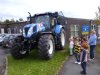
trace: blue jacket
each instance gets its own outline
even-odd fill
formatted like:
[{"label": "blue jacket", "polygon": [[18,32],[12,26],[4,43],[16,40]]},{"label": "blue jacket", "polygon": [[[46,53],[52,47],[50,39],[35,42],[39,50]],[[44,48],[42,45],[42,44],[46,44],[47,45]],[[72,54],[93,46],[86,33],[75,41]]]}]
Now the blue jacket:
[{"label": "blue jacket", "polygon": [[94,35],[90,35],[90,37],[88,41],[89,43],[89,45],[96,45],[97,39],[97,38],[96,34],[92,34]]}]

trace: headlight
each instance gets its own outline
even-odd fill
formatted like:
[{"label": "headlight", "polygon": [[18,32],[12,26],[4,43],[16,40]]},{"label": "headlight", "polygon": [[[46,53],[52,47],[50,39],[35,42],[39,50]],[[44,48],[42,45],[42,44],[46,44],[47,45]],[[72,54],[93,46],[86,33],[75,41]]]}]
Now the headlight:
[{"label": "headlight", "polygon": [[4,41],[2,40],[4,39],[0,39],[0,42]]},{"label": "headlight", "polygon": [[25,30],[23,28],[23,35],[25,35]]},{"label": "headlight", "polygon": [[31,27],[28,32],[28,36],[31,36],[33,34],[33,30],[32,27]]}]

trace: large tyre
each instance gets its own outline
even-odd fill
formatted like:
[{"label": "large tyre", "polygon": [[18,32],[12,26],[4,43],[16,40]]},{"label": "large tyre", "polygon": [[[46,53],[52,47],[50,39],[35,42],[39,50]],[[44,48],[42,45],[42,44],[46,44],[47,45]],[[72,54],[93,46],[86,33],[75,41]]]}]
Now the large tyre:
[{"label": "large tyre", "polygon": [[63,29],[61,29],[61,33],[60,31],[58,42],[59,40],[58,48],[59,50],[63,50],[65,48],[66,44],[66,37],[65,30]]},{"label": "large tyre", "polygon": [[43,59],[47,59],[47,60],[51,58],[52,58],[52,57],[54,53],[55,48],[55,44],[53,36],[49,34],[44,34],[46,35],[42,35],[39,40],[38,45],[38,50],[39,48],[38,52],[39,50],[39,56]]},{"label": "large tyre", "polygon": [[20,59],[28,55],[29,54],[29,50],[28,52],[27,48],[23,48],[23,46],[19,43],[17,43],[13,45],[11,49],[11,54],[14,58],[19,59]]}]

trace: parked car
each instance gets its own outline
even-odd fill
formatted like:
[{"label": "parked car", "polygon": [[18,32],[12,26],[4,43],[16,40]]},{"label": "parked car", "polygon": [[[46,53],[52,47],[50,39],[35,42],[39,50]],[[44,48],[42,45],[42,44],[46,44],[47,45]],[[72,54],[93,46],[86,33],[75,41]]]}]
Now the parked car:
[{"label": "parked car", "polygon": [[10,43],[13,39],[14,37],[15,36],[11,34],[7,34],[4,38],[2,44],[3,47],[10,47]]},{"label": "parked car", "polygon": [[0,34],[0,46],[1,46],[5,36],[5,34]]},{"label": "parked car", "polygon": [[15,37],[16,37],[20,34],[7,34],[4,38],[3,43],[2,41],[2,46],[5,47],[6,47],[10,48],[12,45]]}]

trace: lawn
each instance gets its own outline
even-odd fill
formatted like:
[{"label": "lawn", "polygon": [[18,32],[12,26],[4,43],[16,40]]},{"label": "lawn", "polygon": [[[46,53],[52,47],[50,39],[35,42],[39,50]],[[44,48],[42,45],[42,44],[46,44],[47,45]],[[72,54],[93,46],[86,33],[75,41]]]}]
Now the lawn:
[{"label": "lawn", "polygon": [[67,51],[69,49],[67,48],[66,47],[67,50],[66,51],[60,51],[56,51],[53,58],[50,60],[43,60],[38,57],[38,54],[36,50],[31,52],[31,54],[27,57],[23,59],[18,60],[11,58],[13,57],[9,55],[8,58],[8,71],[7,75],[56,75],[56,74],[61,66],[62,64],[65,60],[68,55],[68,51]]},{"label": "lawn", "polygon": [[100,45],[99,43],[96,47],[97,53],[100,54]]}]

